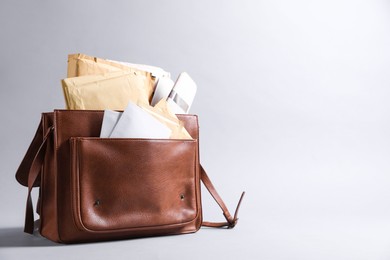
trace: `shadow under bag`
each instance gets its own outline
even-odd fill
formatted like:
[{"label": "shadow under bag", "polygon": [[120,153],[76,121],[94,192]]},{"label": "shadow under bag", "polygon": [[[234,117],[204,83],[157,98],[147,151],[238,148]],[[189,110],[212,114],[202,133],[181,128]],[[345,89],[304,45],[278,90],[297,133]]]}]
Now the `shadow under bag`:
[{"label": "shadow under bag", "polygon": [[[37,212],[40,216],[39,232],[45,237],[56,242],[71,243],[97,241],[149,236],[180,234],[196,232],[201,226],[233,228],[237,222],[237,213],[244,194],[241,195],[234,217],[230,214],[199,162],[199,131],[197,115],[178,115],[193,139],[141,139],[119,138],[99,138],[104,111],[76,110],[56,110],[50,113],[43,113],[39,126],[32,142],[16,173],[16,178],[20,184],[28,187],[28,196],[26,206],[25,232],[32,234],[34,229],[34,215],[31,194],[32,187],[39,187],[39,197],[37,205]],[[201,180],[222,210],[227,222],[203,222],[202,217],[201,192]]]}]

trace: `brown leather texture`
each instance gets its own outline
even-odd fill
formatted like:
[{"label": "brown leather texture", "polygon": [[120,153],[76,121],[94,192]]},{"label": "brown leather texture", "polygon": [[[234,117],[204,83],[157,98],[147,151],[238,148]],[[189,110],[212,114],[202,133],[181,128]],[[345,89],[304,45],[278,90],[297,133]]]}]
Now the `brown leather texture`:
[{"label": "brown leather texture", "polygon": [[71,138],[71,149],[72,163],[71,176],[72,190],[71,194],[72,198],[74,219],[79,228],[98,233],[102,232],[136,228],[153,228],[166,225],[177,225],[185,223],[189,223],[198,217],[197,192],[197,175],[198,171],[197,158],[197,140],[155,140],[83,138]]},{"label": "brown leather texture", "polygon": [[[40,216],[40,233],[47,238],[57,242],[68,243],[87,242],[148,236],[179,234],[195,232],[203,225],[213,227],[234,227],[237,222],[237,213],[241,199],[233,218],[199,162],[199,129],[197,115],[177,115],[193,138],[188,140],[156,139],[98,138],[104,111],[78,110],[55,110],[54,113],[43,113],[37,132],[16,174],[17,181],[29,189],[26,211],[25,232],[32,233],[34,221],[32,211],[31,190],[35,185],[40,187],[38,212]],[[218,223],[210,222],[202,222],[201,191],[200,183],[201,179],[220,207],[227,221]]]}]

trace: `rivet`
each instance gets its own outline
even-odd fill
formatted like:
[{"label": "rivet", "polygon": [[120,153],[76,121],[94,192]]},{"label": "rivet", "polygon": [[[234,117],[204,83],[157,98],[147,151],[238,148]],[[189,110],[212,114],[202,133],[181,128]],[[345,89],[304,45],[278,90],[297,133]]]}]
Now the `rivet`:
[{"label": "rivet", "polygon": [[94,204],[95,208],[96,207],[100,205],[100,200],[96,200]]},{"label": "rivet", "polygon": [[185,197],[184,194],[181,194],[180,197],[181,200],[184,200]]}]

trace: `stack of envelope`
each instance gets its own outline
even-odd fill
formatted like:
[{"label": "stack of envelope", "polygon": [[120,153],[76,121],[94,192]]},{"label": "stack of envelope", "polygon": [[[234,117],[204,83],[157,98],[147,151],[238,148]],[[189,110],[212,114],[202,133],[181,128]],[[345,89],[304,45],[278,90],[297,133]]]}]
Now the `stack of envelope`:
[{"label": "stack of envelope", "polygon": [[157,138],[157,139],[161,138],[165,139],[170,138],[171,134],[171,130],[167,126],[163,124],[147,112],[141,108],[131,102],[130,101],[124,112],[120,112],[108,110],[105,110],[104,115],[101,131],[100,137],[105,138]]},{"label": "stack of envelope", "polygon": [[[157,67],[111,61],[90,56],[83,54],[72,54],[68,56],[68,78],[63,80],[62,84],[65,98],[68,109],[101,109],[102,105],[109,109],[124,109],[128,102],[117,104],[116,98],[143,99],[145,103],[149,103],[152,98],[156,83],[158,78],[169,78],[171,74]],[[138,93],[130,93],[128,88],[133,89],[138,89]],[[104,104],[99,104],[101,100],[104,100]],[[86,99],[88,99],[88,102],[80,102]],[[111,94],[106,98],[108,92]]]},{"label": "stack of envelope", "polygon": [[[155,90],[163,88],[158,86],[158,82],[171,82],[169,73],[158,67],[107,60],[82,54],[70,54],[68,58],[68,78],[62,80],[62,86],[67,108],[72,109],[105,110],[101,137],[124,137],[159,138],[192,139],[175,113],[189,111],[178,110],[170,103],[173,99],[173,91],[174,87],[170,84],[168,93],[155,95]],[[189,109],[188,103],[176,97],[175,101],[182,101],[185,107]],[[150,127],[154,128],[159,134],[149,130]],[[124,113],[110,110],[125,110]],[[137,121],[145,124],[133,124]]]}]

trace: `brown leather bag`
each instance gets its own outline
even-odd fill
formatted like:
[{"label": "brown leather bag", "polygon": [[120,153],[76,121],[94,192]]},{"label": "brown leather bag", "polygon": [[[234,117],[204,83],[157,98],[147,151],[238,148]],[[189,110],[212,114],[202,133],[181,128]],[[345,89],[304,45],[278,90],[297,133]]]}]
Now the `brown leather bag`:
[{"label": "brown leather bag", "polygon": [[[237,222],[237,213],[244,194],[240,198],[234,217],[230,214],[199,162],[199,136],[197,115],[177,115],[183,121],[187,130],[194,139],[190,140],[156,139],[98,138],[104,111],[74,110],[56,110],[51,113],[43,113],[40,124],[33,140],[16,173],[16,178],[20,184],[28,187],[28,195],[26,207],[25,232],[34,233],[34,217],[31,191],[33,187],[40,187],[37,212],[40,216],[39,229],[41,235],[56,242],[71,243],[119,239],[136,237],[191,233],[196,232],[201,226],[233,228]],[[200,184],[201,180],[222,209],[226,222],[202,222],[201,188]]]}]

